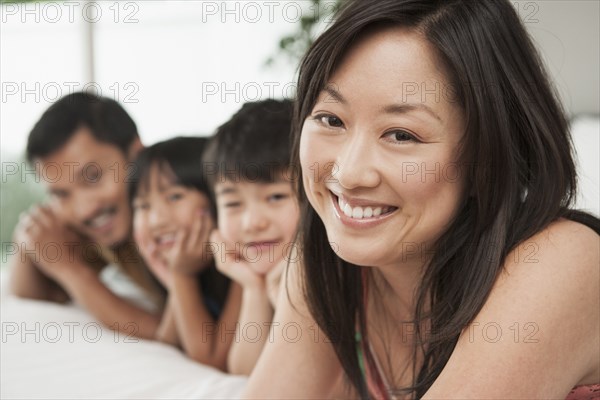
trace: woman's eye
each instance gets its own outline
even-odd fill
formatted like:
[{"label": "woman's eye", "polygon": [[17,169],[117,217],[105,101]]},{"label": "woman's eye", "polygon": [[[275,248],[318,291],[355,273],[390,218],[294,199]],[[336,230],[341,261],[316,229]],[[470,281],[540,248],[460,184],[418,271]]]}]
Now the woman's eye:
[{"label": "woman's eye", "polygon": [[314,119],[324,126],[332,128],[336,128],[343,127],[343,122],[337,117],[333,115],[327,114],[319,114],[314,117]]},{"label": "woman's eye", "polygon": [[388,138],[389,138],[389,141],[396,143],[403,142],[407,142],[411,141],[418,142],[414,135],[404,130],[394,130],[383,135]]},{"label": "woman's eye", "polygon": [[238,207],[242,204],[239,202],[228,202],[224,204],[225,209],[226,208],[233,208]]}]

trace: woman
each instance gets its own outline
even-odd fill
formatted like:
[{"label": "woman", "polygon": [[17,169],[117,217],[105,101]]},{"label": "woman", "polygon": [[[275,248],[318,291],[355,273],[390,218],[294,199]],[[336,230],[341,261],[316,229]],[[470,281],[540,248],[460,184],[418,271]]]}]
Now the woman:
[{"label": "woman", "polygon": [[[295,127],[296,160],[301,166],[302,178],[299,190],[303,214],[299,237],[303,258],[288,271],[288,294],[279,299],[272,340],[265,349],[250,380],[246,395],[251,398],[307,398],[356,395],[365,398],[587,398],[600,390],[599,273],[598,243],[599,220],[586,214],[569,210],[576,190],[576,177],[567,123],[536,52],[509,1],[383,0],[375,2],[351,1],[306,54],[300,69]],[[293,338],[275,328],[297,324],[300,334]]]}]

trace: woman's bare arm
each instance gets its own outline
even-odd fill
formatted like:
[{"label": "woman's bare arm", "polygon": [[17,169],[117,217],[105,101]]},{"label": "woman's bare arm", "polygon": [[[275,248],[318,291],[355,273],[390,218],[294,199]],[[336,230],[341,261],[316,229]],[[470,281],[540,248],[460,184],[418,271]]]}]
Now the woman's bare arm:
[{"label": "woman's bare arm", "polygon": [[299,283],[298,264],[290,264],[288,276],[284,275],[269,339],[250,378],[243,397],[250,399],[299,399],[322,399],[340,395],[342,370],[332,346],[318,329],[316,324],[308,312]]},{"label": "woman's bare arm", "polygon": [[585,226],[570,221],[560,221],[520,245],[507,259],[505,267],[484,307],[471,325],[465,329],[449,361],[437,380],[423,398],[429,399],[446,398],[476,399],[490,398],[565,398],[574,385],[600,383],[600,373],[598,357],[600,353],[600,306],[598,299],[600,277],[599,236]]}]

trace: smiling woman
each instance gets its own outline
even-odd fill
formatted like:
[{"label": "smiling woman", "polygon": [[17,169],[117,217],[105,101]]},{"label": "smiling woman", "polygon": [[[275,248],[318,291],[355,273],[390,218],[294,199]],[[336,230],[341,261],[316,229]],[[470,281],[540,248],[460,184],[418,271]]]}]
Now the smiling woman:
[{"label": "smiling woman", "polygon": [[[414,243],[430,247],[456,212],[463,199],[464,178],[452,180],[440,179],[441,166],[457,164],[459,143],[463,136],[464,126],[460,105],[445,98],[440,99],[417,92],[414,97],[425,101],[407,99],[403,90],[407,82],[424,82],[428,86],[449,86],[447,80],[439,69],[430,47],[418,34],[392,27],[365,35],[344,57],[339,68],[330,79],[330,88],[320,94],[312,111],[304,123],[300,144],[300,160],[305,171],[312,165],[337,166],[331,171],[324,169],[318,176],[331,176],[335,179],[310,180],[311,175],[304,175],[307,197],[328,229],[328,239],[339,245],[337,255],[358,265],[392,264],[391,270],[397,270],[398,262],[407,256],[402,250],[403,244]],[[396,79],[389,79],[389,70],[403,71]],[[422,167],[422,171],[406,172],[407,165]],[[420,255],[414,251],[411,257],[420,264]],[[395,235],[387,234],[393,224]],[[327,101],[332,97],[338,101]]]},{"label": "smiling woman", "polygon": [[274,322],[284,325],[292,321],[309,333],[316,323],[329,340],[274,341],[267,346],[253,375],[246,395],[251,398],[313,398],[339,395],[366,398],[573,398],[600,390],[600,363],[590,355],[600,352],[599,318],[598,219],[570,209],[577,184],[567,122],[537,53],[509,1],[458,1],[386,0],[375,2],[349,1],[332,26],[311,46],[300,67],[295,125],[295,161],[303,167],[299,193],[302,210],[300,235],[301,261],[290,266],[287,296],[281,296]]}]

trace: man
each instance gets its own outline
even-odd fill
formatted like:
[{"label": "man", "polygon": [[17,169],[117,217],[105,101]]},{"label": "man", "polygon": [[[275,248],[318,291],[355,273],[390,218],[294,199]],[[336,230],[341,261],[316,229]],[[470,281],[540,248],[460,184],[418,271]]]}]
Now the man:
[{"label": "man", "polygon": [[135,123],[121,106],[113,100],[84,93],[72,93],[53,104],[42,116],[30,133],[26,150],[28,160],[35,165],[38,174],[42,176],[49,193],[48,204],[36,205],[21,217],[14,233],[14,238],[19,250],[12,260],[11,289],[16,296],[62,302],[72,299],[86,308],[99,320],[113,329],[122,330],[143,338],[153,337],[159,322],[159,317],[127,302],[108,289],[99,278],[98,272],[109,262],[119,265],[128,275],[148,292],[158,295],[131,240],[131,210],[127,193],[128,166],[142,147]]}]

